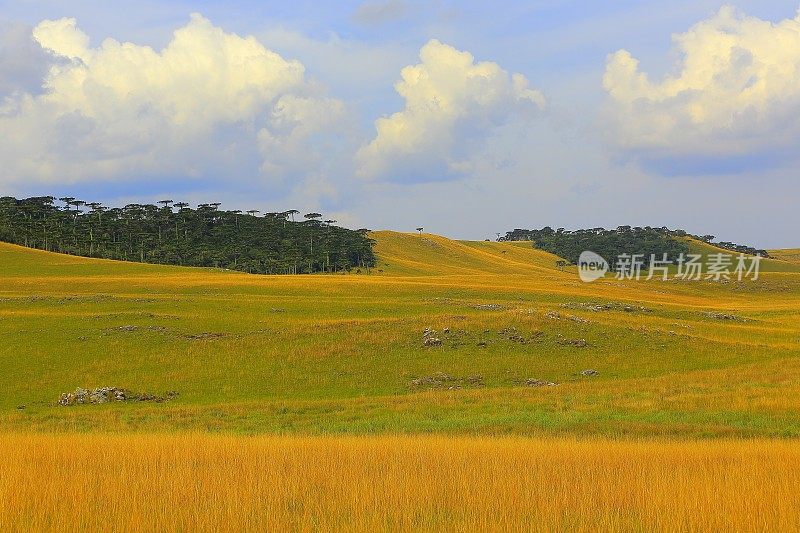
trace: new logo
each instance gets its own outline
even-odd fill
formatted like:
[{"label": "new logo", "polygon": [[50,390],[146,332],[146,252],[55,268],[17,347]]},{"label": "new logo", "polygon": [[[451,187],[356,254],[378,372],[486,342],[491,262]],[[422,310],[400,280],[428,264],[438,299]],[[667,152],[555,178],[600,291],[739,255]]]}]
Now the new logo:
[{"label": "new logo", "polygon": [[578,261],[578,270],[580,279],[585,282],[591,282],[604,276],[609,271],[609,264],[603,257],[591,251],[585,251],[580,254]]}]

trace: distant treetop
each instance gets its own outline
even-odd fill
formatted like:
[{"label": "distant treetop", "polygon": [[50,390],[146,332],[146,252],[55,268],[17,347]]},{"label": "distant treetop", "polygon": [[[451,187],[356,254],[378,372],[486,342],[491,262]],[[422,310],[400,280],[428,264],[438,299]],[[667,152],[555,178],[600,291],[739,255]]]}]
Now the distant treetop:
[{"label": "distant treetop", "polygon": [[[167,264],[217,267],[255,273],[294,273],[331,272],[361,268],[369,268],[375,264],[374,243],[363,230],[355,231],[335,226],[336,220],[326,220],[324,224],[288,221],[299,211],[270,212],[261,218],[259,209],[222,211],[220,202],[204,203],[193,209],[186,203],[165,199],[153,204],[129,204],[121,208],[107,208],[96,202],[87,203],[72,197],[60,197],[61,207],[53,196],[22,198],[0,197],[0,240],[30,247],[82,256]],[[320,213],[309,213],[306,218],[313,222],[322,217]]]},{"label": "distant treetop", "polygon": [[634,227],[625,225],[609,230],[600,227],[570,231],[563,228],[554,229],[548,226],[538,230],[522,229],[515,229],[498,238],[498,241],[530,241],[535,247],[554,254],[576,263],[581,252],[589,250],[599,254],[607,260],[612,261],[621,254],[642,254],[644,260],[647,264],[653,254],[660,258],[665,253],[672,259],[683,253],[688,253],[689,249],[683,237],[691,237],[731,251],[753,255],[759,254],[763,257],[769,257],[766,250],[727,242],[713,243],[714,235],[694,236],[683,230],[672,230],[666,227]]}]

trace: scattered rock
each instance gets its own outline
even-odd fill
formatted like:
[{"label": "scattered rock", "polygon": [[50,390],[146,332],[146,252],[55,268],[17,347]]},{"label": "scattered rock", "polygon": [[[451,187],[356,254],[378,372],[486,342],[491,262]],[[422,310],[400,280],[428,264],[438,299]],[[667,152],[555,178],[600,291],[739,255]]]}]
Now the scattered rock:
[{"label": "scattered rock", "polygon": [[81,404],[86,403],[87,400],[89,396],[89,391],[80,387],[76,389],[75,394],[76,403],[80,403]]},{"label": "scattered rock", "polygon": [[554,382],[550,382],[532,378],[530,378],[525,381],[525,385],[531,387],[556,386],[558,384]]},{"label": "scattered rock", "polygon": [[604,305],[596,304],[578,304],[579,306],[588,310],[597,312],[601,311],[610,310],[614,308],[609,304]]},{"label": "scattered rock", "polygon": [[503,310],[504,308],[502,305],[498,304],[477,304],[472,306],[474,309],[481,310],[485,310],[494,311]]},{"label": "scattered rock", "polygon": [[746,320],[740,317],[736,316],[736,315],[718,312],[702,312],[703,316],[714,319],[719,320],[742,321]]},{"label": "scattered rock", "polygon": [[427,347],[442,346],[442,340],[437,336],[437,332],[430,327],[427,327],[423,332],[423,346]]},{"label": "scattered rock", "polygon": [[545,316],[547,319],[556,320],[566,319],[578,323],[590,323],[590,320],[577,316],[568,314],[564,315],[556,311],[548,311]]},{"label": "scattered rock", "polygon": [[516,342],[522,344],[527,344],[535,341],[539,337],[543,335],[543,332],[539,331],[532,331],[528,336],[524,336],[514,327],[508,327],[498,331],[498,335],[512,342]]},{"label": "scattered rock", "polygon": [[442,345],[442,340],[437,337],[425,337],[423,343],[424,347],[429,347],[438,346]]},{"label": "scattered rock", "polygon": [[108,387],[104,387],[102,388],[93,390],[89,394],[89,402],[98,404],[105,403],[109,401],[109,395],[112,389]]},{"label": "scattered rock", "polygon": [[613,302],[607,303],[570,302],[562,304],[562,307],[567,308],[588,310],[595,312],[615,310],[621,310],[625,312],[651,312],[652,309],[642,306],[638,306]]},{"label": "scattered rock", "polygon": [[126,389],[111,387],[103,387],[89,390],[78,387],[74,392],[66,392],[61,394],[56,404],[63,406],[69,406],[85,404],[99,404],[111,402],[138,401],[150,401],[161,402],[173,399],[179,394],[175,391],[168,391],[162,396],[156,395],[149,393],[134,393]]},{"label": "scattered rock", "polygon": [[559,339],[559,343],[563,345],[573,346],[574,347],[583,348],[588,347],[588,342],[584,339],[565,339],[561,338],[563,339]]},{"label": "scattered rock", "polygon": [[498,332],[498,335],[502,336],[513,342],[517,342],[525,345],[528,341],[525,337],[519,334],[516,328],[512,327],[508,327],[503,329]]},{"label": "scattered rock", "polygon": [[187,335],[183,336],[190,340],[210,340],[217,339],[227,336],[223,333],[205,332],[195,334]]},{"label": "scattered rock", "polygon": [[414,379],[411,381],[411,385],[416,387],[423,386],[439,386],[445,383],[453,382],[457,379],[443,372],[438,372],[432,376],[428,376],[420,378]]},{"label": "scattered rock", "polygon": [[145,401],[152,401],[158,403],[170,400],[177,396],[179,394],[175,391],[168,391],[162,396],[156,395],[148,393],[143,393],[137,394],[130,398],[131,400],[144,402]]},{"label": "scattered rock", "polygon": [[590,323],[590,321],[589,320],[578,316],[572,315],[568,315],[565,317],[569,320],[579,323]]},{"label": "scattered rock", "polygon": [[595,376],[600,375],[598,371],[594,369],[587,369],[580,372],[582,376]]},{"label": "scattered rock", "polygon": [[168,320],[180,320],[180,317],[175,315],[169,315],[146,312],[126,313],[120,312],[118,313],[105,313],[92,316],[92,319],[98,320],[117,319],[134,316],[147,319]]},{"label": "scattered rock", "polygon": [[22,404],[23,405],[18,405],[17,408],[19,410],[24,410],[26,407],[26,405]]},{"label": "scattered rock", "polygon": [[409,384],[415,388],[447,388],[448,390],[459,389],[465,386],[472,387],[480,387],[484,386],[483,377],[479,375],[475,375],[459,378],[443,372],[437,372],[435,375],[413,379]]}]

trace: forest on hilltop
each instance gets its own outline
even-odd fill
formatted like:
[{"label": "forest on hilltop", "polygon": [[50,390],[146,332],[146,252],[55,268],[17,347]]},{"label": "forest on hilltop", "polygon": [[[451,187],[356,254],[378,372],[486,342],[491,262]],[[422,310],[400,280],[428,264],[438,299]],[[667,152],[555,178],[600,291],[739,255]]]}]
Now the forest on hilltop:
[{"label": "forest on hilltop", "polygon": [[503,241],[531,241],[533,246],[562,257],[575,265],[582,251],[590,250],[600,255],[608,261],[613,262],[621,254],[642,254],[644,263],[648,266],[653,255],[659,261],[666,253],[669,260],[675,260],[681,254],[689,254],[689,247],[685,238],[690,237],[733,252],[769,257],[766,250],[728,242],[715,243],[713,235],[692,235],[683,230],[673,230],[666,228],[620,226],[609,230],[603,228],[581,229],[572,231],[559,228],[555,230],[548,226],[538,230],[516,229],[497,239]]},{"label": "forest on hilltop", "polygon": [[96,202],[86,202],[70,197],[43,196],[22,199],[0,197],[0,240],[33,248],[88,257],[177,265],[215,267],[263,274],[333,272],[372,267],[375,263],[373,244],[366,229],[355,231],[336,226],[336,220],[323,220],[320,213],[307,213],[302,221],[295,221],[296,210],[264,213],[261,217],[259,211],[222,210],[219,203],[201,204],[193,209],[185,202],[161,201],[156,204],[135,204],[110,208]]}]

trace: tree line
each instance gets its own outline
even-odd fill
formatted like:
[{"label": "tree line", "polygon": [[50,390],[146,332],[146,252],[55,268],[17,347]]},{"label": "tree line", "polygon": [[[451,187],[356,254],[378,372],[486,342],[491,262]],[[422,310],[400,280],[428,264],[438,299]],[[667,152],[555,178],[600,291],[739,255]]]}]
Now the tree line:
[{"label": "tree line", "polygon": [[642,254],[645,265],[649,265],[652,254],[660,261],[665,253],[670,260],[675,260],[681,253],[686,254],[690,252],[684,237],[691,237],[732,251],[754,255],[759,254],[764,257],[768,257],[766,250],[728,242],[714,243],[714,235],[692,235],[683,230],[672,230],[666,227],[655,228],[651,227],[642,227],[620,226],[615,229],[593,228],[570,231],[563,228],[554,229],[548,226],[541,229],[513,229],[497,239],[501,241],[531,241],[534,247],[553,253],[575,264],[581,252],[591,250],[613,263],[620,254]]},{"label": "tree line", "polygon": [[130,204],[123,207],[107,207],[98,202],[88,202],[69,197],[42,196],[28,198],[0,197],[0,240],[33,248],[82,256],[175,265],[215,267],[262,274],[332,272],[372,267],[376,260],[368,229],[350,230],[335,225],[336,220],[323,220],[321,213],[308,213],[299,221],[294,219],[300,211],[267,212],[220,209],[220,203],[201,204],[192,209],[187,203],[163,200],[153,204]]}]

